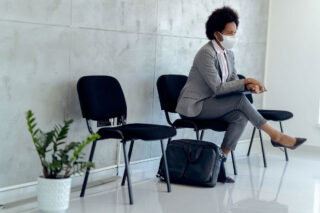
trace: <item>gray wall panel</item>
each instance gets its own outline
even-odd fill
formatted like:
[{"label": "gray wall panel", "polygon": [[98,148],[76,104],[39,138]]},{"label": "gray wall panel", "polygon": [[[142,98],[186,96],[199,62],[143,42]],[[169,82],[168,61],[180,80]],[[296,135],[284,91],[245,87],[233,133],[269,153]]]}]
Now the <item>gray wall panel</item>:
[{"label": "gray wall panel", "polygon": [[[25,111],[30,108],[35,112],[39,125],[45,130],[49,130],[53,125],[66,119],[75,119],[68,139],[73,140],[80,140],[85,138],[88,134],[84,120],[82,119],[76,90],[76,82],[82,75],[112,75],[120,81],[127,100],[128,110],[128,122],[144,122],[166,124],[164,114],[160,109],[156,85],[156,80],[160,75],[173,73],[188,74],[195,55],[199,48],[207,42],[204,26],[207,18],[212,10],[223,5],[230,5],[237,9],[240,15],[239,42],[235,48],[236,64],[238,72],[263,81],[268,9],[268,0],[214,0],[187,1],[175,0],[94,0],[90,1],[78,0],[48,0],[44,1],[34,0],[5,0],[0,2],[0,97],[2,101],[0,105],[1,118],[4,122],[0,123],[0,170],[5,172],[0,174],[0,187],[34,181],[41,172],[40,163],[26,128]],[[117,140],[99,142],[94,160],[97,168],[109,166],[116,163]],[[137,141],[133,154],[133,161],[159,156],[161,152],[159,141],[147,142]],[[225,133],[207,132],[205,139],[220,144]],[[177,138],[185,137],[195,138],[193,130],[179,130]],[[253,127],[249,124],[241,139],[249,139]],[[261,96],[255,96],[255,106],[260,107],[262,103]],[[85,152],[90,153],[88,147]]]}]

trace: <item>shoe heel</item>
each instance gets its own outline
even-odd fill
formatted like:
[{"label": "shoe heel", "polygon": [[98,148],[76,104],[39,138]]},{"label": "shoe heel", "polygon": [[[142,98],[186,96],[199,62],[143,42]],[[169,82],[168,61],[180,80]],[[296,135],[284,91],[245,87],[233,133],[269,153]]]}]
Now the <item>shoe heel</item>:
[{"label": "shoe heel", "polygon": [[275,142],[271,140],[272,145],[275,147],[284,147],[280,144],[281,143]]}]

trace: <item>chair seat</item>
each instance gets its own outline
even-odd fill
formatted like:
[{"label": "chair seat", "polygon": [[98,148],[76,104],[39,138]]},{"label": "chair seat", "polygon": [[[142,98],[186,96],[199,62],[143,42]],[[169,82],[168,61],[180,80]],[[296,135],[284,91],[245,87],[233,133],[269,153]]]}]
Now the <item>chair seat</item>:
[{"label": "chair seat", "polygon": [[114,130],[119,130],[121,131],[123,135],[125,140],[134,140],[138,139],[145,140],[157,140],[164,139],[172,137],[176,135],[176,130],[173,128],[168,126],[160,125],[149,124],[137,123],[133,123],[131,124],[130,124],[119,126],[114,127],[100,128],[97,133],[102,137],[98,140],[110,138],[116,138],[121,139],[121,136]]},{"label": "chair seat", "polygon": [[222,120],[216,119],[194,120],[196,119],[178,119],[174,121],[173,126],[176,128],[194,128],[194,127],[190,121],[195,123],[197,125],[198,129],[198,130],[209,129],[216,131],[226,131],[228,126],[228,123]]},{"label": "chair seat", "polygon": [[290,111],[276,110],[270,110],[258,109],[259,113],[267,120],[279,121],[283,121],[289,119],[293,117],[293,113],[289,112]]}]

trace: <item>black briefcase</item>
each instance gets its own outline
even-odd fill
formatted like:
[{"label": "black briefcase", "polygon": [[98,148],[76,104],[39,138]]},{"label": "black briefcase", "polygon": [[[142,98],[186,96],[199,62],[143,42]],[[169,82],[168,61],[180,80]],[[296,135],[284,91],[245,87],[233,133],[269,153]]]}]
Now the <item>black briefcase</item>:
[{"label": "black briefcase", "polygon": [[[166,150],[170,181],[174,183],[181,183],[195,185],[205,186],[210,187],[214,187],[217,181],[220,169],[221,161],[225,159],[225,156],[222,151],[220,147],[213,143],[204,141],[185,139],[181,139],[179,140],[174,140],[168,143]],[[165,180],[165,166],[163,162],[163,157],[162,157],[159,168],[157,176]]]}]

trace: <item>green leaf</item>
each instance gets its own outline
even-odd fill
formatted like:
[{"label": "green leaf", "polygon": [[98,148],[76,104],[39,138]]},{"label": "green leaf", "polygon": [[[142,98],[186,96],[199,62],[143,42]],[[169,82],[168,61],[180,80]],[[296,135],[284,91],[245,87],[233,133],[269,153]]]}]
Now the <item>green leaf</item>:
[{"label": "green leaf", "polygon": [[[66,139],[71,125],[73,120],[64,121],[63,125],[59,124],[55,125],[52,131],[45,132],[37,128],[36,118],[31,110],[28,110],[26,114],[27,126],[32,138],[32,140],[37,151],[43,168],[43,172],[45,177],[53,178],[57,178],[60,173],[64,172],[64,176],[68,176],[75,173],[80,173],[86,170],[87,167],[94,167],[94,164],[87,162],[83,160],[84,156],[83,150],[87,145],[96,140],[101,136],[94,134],[90,136],[85,140],[80,142],[72,142],[68,143],[64,140]],[[51,154],[50,161],[46,160],[46,154],[50,152]]]}]

